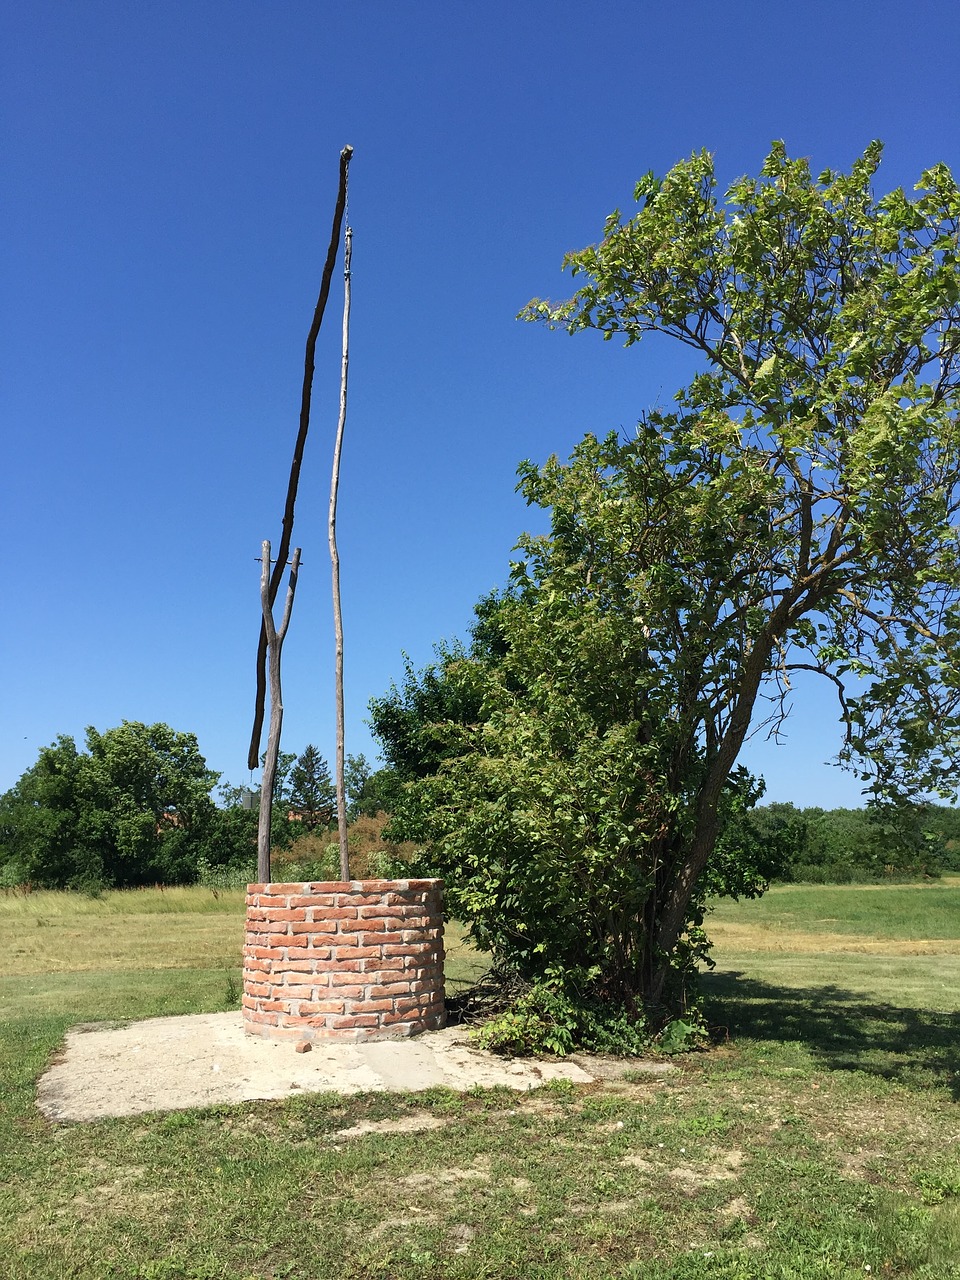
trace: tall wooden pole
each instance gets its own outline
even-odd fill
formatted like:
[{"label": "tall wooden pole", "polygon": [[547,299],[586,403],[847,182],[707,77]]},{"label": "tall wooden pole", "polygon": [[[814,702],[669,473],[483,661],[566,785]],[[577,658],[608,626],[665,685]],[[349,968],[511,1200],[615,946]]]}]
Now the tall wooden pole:
[{"label": "tall wooden pole", "polygon": [[349,328],[351,292],[352,231],[348,224],[345,234],[344,263],[344,295],[340,407],[334,454],[329,510],[328,527],[331,560],[336,663],[335,685],[336,707],[336,788],[341,880],[349,881],[349,863],[344,766],[345,758],[343,671],[343,633],[340,590],[340,566],[336,535],[336,515],[341,453],[346,416],[349,355]]},{"label": "tall wooden pole", "polygon": [[[288,484],[277,563],[270,580],[270,602],[272,606],[276,599],[289,553],[293,527],[295,506],[304,447],[309,427],[316,344],[328,297],[337,253],[339,249],[342,222],[346,204],[347,174],[353,148],[347,145],[340,153],[339,184],[330,241],[323,270],[318,300],[306,344],[299,425]],[[252,770],[258,768],[265,703],[267,678],[266,671],[267,637],[265,626],[262,620],[257,655],[256,695],[254,720],[248,752],[248,767]]]}]

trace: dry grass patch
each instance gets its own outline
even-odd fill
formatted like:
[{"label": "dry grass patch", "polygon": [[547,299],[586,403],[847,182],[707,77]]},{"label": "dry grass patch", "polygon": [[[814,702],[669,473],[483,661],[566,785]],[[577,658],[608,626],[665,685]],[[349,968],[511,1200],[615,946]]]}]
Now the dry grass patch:
[{"label": "dry grass patch", "polygon": [[848,936],[826,932],[815,932],[763,923],[759,924],[711,921],[708,927],[710,936],[718,951],[757,954],[772,952],[795,954],[860,954],[906,956],[937,955],[960,955],[960,938],[906,939],[879,937]]}]

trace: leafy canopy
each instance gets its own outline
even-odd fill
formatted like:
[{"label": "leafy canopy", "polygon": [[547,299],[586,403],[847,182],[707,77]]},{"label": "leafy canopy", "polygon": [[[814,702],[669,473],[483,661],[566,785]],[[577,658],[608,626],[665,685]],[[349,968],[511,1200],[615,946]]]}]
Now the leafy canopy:
[{"label": "leafy canopy", "polygon": [[[556,305],[535,299],[523,315],[574,332],[590,328],[631,345],[653,330],[669,334],[703,354],[705,369],[677,395],[675,411],[650,413],[640,422],[635,443],[588,448],[579,465],[604,471],[628,460],[636,502],[621,534],[636,541],[641,528],[650,659],[670,662],[680,650],[703,652],[707,664],[699,693],[706,749],[738,740],[756,682],[776,685],[775,717],[793,669],[810,667],[835,681],[845,727],[844,760],[857,764],[874,797],[953,789],[957,740],[957,640],[958,371],[960,367],[960,192],[945,165],[925,171],[912,198],[899,189],[877,200],[870,187],[882,153],[874,142],[847,175],[826,171],[813,181],[806,160],[790,160],[778,142],[757,178],[741,178],[718,200],[712,158],[704,152],[677,166],[661,181],[648,174],[636,186],[640,211],[627,222],[614,212],[600,244],[567,256],[568,269],[589,279],[569,300]],[[530,501],[552,501],[560,471],[554,462],[541,475],[526,467],[522,485]]]},{"label": "leafy canopy", "polygon": [[748,733],[782,727],[795,672],[816,672],[834,684],[842,727],[842,755],[877,802],[952,790],[960,750],[958,432],[960,192],[944,165],[925,172],[913,197],[899,190],[877,200],[871,187],[882,149],[874,143],[846,175],[828,171],[817,177],[776,143],[758,177],[740,179],[720,199],[711,157],[704,152],[636,186],[637,213],[608,218],[601,242],[565,259],[570,272],[585,281],[569,301],[531,301],[523,315],[573,333],[593,328],[630,346],[652,331],[670,335],[701,353],[702,368],[669,409],[648,412],[630,438],[586,436],[567,462],[523,463],[519,488],[529,502],[550,512],[550,533],[521,538],[511,594],[496,613],[503,651],[495,661],[450,654],[452,692],[425,688],[422,703],[480,708],[472,722],[447,715],[429,728],[434,768],[407,788],[438,861],[475,931],[528,975],[627,1010],[663,1005],[674,979],[702,950],[702,898],[712,878],[752,892],[756,851],[730,848],[731,815],[755,800],[758,788],[736,763]]},{"label": "leafy canopy", "polygon": [[208,769],[193,734],[179,732],[162,723],[150,725],[128,721],[102,733],[91,727],[86,730],[86,752],[79,752],[72,737],[63,735],[39,753],[38,760],[0,800],[0,860],[5,878],[12,883],[22,880],[48,887],[124,886],[160,882],[173,883],[194,878],[198,854],[206,852],[216,824],[216,811],[210,794],[219,776]]}]

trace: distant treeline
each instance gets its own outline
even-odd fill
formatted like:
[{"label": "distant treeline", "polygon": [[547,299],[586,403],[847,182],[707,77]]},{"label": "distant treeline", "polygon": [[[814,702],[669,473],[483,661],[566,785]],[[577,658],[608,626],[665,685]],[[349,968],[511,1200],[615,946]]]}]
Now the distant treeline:
[{"label": "distant treeline", "polygon": [[875,879],[937,876],[946,871],[960,871],[960,809],[932,804],[899,810],[798,808],[789,803],[775,803],[755,808],[741,819],[771,852],[770,866],[776,868],[773,878],[785,882],[844,883]]},{"label": "distant treeline", "polygon": [[[222,784],[219,774],[208,769],[194,735],[173,730],[167,725],[126,722],[102,733],[88,727],[84,750],[65,734],[39,752],[38,759],[0,799],[0,889],[24,885],[91,892],[159,883],[184,885],[216,874],[240,881],[254,877],[259,797],[255,789]],[[310,745],[298,756],[281,753],[275,785],[271,844],[276,851],[288,850],[309,836],[322,851],[324,834],[336,821],[336,794],[327,763],[315,746]],[[377,812],[377,779],[362,756],[347,758],[347,819]]]},{"label": "distant treeline", "polygon": [[[65,735],[40,751],[38,759],[0,799],[0,889],[23,885],[91,891],[156,883],[243,883],[254,875],[258,797],[255,790],[223,784],[207,766],[194,737],[161,724],[126,723],[102,733],[88,728],[84,750]],[[735,814],[718,850],[717,860],[755,890],[771,880],[838,883],[887,878],[918,878],[960,869],[960,811],[935,804],[898,810],[798,808],[788,803],[774,803]],[[272,848],[286,878],[321,879],[339,874],[339,854],[330,834],[336,819],[336,796],[326,759],[310,744],[300,755],[281,754],[274,793]],[[373,771],[362,756],[348,757],[346,775],[352,868],[359,874],[383,874],[416,858],[423,874],[430,868],[429,851],[394,843],[384,815],[396,812],[402,789],[399,773],[391,767]]]}]

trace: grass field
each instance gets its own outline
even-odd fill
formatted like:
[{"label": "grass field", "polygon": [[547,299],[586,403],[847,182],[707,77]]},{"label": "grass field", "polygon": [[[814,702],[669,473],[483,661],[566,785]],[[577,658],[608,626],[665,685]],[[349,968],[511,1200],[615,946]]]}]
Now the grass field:
[{"label": "grass field", "polygon": [[[712,1021],[721,1029],[715,1049],[687,1057],[664,1079],[642,1075],[590,1089],[549,1087],[521,1097],[505,1091],[342,1097],[330,1095],[53,1127],[34,1108],[34,1083],[74,1022],[217,1010],[236,1001],[243,895],[196,890],[108,894],[99,901],[58,894],[0,897],[0,1276],[18,1280],[279,1280],[467,1278],[642,1277],[647,1280],[830,1280],[871,1275],[936,1280],[960,1277],[960,988],[960,881],[927,886],[781,888],[755,903],[721,904],[709,924],[719,966],[706,980]],[[466,981],[479,963],[450,931],[450,982]]]}]

